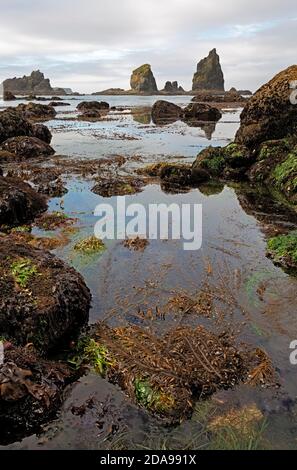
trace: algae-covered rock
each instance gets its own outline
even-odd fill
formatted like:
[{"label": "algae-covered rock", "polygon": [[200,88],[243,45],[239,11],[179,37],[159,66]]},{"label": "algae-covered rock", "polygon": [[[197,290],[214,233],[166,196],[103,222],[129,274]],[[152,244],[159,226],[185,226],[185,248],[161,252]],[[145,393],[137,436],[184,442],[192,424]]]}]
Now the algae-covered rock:
[{"label": "algae-covered rock", "polygon": [[18,345],[25,345],[32,342],[40,352],[45,352],[59,345],[61,341],[87,322],[90,305],[91,295],[80,274],[49,252],[38,249],[24,243],[12,242],[9,237],[1,237],[0,242],[0,335],[14,342]]},{"label": "algae-covered rock", "polygon": [[47,206],[45,198],[32,189],[30,185],[17,178],[4,177],[0,177],[0,226],[15,226],[30,222],[38,215],[46,210]]},{"label": "algae-covered rock", "polygon": [[156,81],[152,72],[150,64],[145,64],[134,70],[131,77],[130,82],[131,89],[137,92],[149,93],[153,93],[158,92]]},{"label": "algae-covered rock", "polygon": [[0,144],[0,150],[4,151],[9,152],[15,155],[15,159],[27,159],[36,157],[41,156],[49,156],[55,153],[54,149],[47,143],[43,141],[36,137],[20,136],[8,139]]},{"label": "algae-covered rock", "polygon": [[72,363],[77,364],[88,363],[102,375],[120,386],[129,396],[134,401],[152,413],[170,423],[178,423],[192,413],[195,397],[203,398],[211,394],[217,389],[233,387],[246,373],[243,357],[234,345],[225,338],[223,339],[208,331],[201,326],[195,328],[185,327],[178,327],[161,337],[155,335],[149,331],[136,326],[113,328],[101,324],[94,326],[90,339],[86,341],[81,351],[72,357]]},{"label": "algae-covered rock", "polygon": [[293,82],[297,80],[297,65],[293,65],[275,76],[274,78],[260,88],[249,100],[241,114],[241,124],[236,136],[235,141],[252,149],[256,148],[265,141],[273,139],[279,139],[294,133],[296,129],[297,111],[297,106],[291,100]]},{"label": "algae-covered rock", "polygon": [[5,354],[4,364],[0,365],[0,441],[1,445],[8,444],[40,430],[42,424],[55,417],[56,413],[64,398],[63,392],[66,386],[77,378],[77,374],[65,363],[45,360],[37,356],[32,347],[22,348],[16,347],[10,343],[7,348],[4,342]]},{"label": "algae-covered rock", "polygon": [[297,269],[297,231],[294,231],[286,235],[280,235],[276,237],[270,238],[267,243],[267,255],[277,264],[289,269]]}]

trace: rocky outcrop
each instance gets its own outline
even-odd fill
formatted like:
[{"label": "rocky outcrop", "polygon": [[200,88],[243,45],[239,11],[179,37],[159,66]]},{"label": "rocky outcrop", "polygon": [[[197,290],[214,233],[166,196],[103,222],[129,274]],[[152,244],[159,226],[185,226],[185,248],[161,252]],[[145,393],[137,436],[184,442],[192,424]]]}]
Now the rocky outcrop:
[{"label": "rocky outcrop", "polygon": [[172,81],[174,82],[167,81],[165,84],[164,89],[161,91],[171,94],[178,94],[184,92],[184,89],[180,86],[178,86],[178,82],[176,81]]},{"label": "rocky outcrop", "polygon": [[51,106],[37,103],[28,103],[27,105],[25,104],[20,104],[16,109],[21,112],[24,118],[30,120],[46,120],[53,119],[56,115],[57,114],[55,109]]},{"label": "rocky outcrop", "polygon": [[70,103],[65,102],[61,101],[51,101],[49,104],[49,106],[53,107],[64,106],[70,106]]},{"label": "rocky outcrop", "polygon": [[132,90],[136,92],[147,93],[151,94],[158,92],[156,81],[152,72],[150,64],[145,64],[133,71],[130,81],[130,85]]},{"label": "rocky outcrop", "polygon": [[279,139],[296,132],[297,114],[297,105],[290,102],[290,97],[293,91],[290,87],[291,82],[297,81],[297,65],[293,65],[275,76],[274,78],[264,85],[250,98],[241,115],[241,124],[234,140],[238,143],[243,144],[252,149],[256,149],[262,142],[273,139]]},{"label": "rocky outcrop", "polygon": [[204,103],[190,103],[183,111],[183,115],[185,120],[207,121],[218,121],[222,116],[221,112],[216,108]]},{"label": "rocky outcrop", "polygon": [[0,177],[0,226],[15,226],[24,224],[30,222],[38,215],[46,210],[47,206],[45,198],[33,190],[30,185],[17,178]]},{"label": "rocky outcrop", "polygon": [[87,322],[90,305],[91,295],[81,275],[62,261],[50,253],[20,242],[15,242],[8,237],[0,238],[0,289],[2,293],[0,301],[0,335],[9,340],[13,340],[16,345],[25,345],[31,342],[40,352],[45,352],[57,346],[65,337],[82,325]]},{"label": "rocky outcrop", "polygon": [[9,91],[4,91],[3,96],[3,100],[6,101],[12,101],[16,100],[16,98],[14,94]]},{"label": "rocky outcrop", "polygon": [[32,137],[35,137],[48,144],[50,144],[51,143],[52,135],[48,127],[42,124],[35,124],[33,127],[32,133]]},{"label": "rocky outcrop", "polygon": [[46,156],[53,155],[55,152],[51,146],[45,142],[35,137],[20,136],[18,137],[13,137],[1,143],[0,150],[12,153],[16,156],[16,160],[19,159],[27,159],[36,157],[41,156]]},{"label": "rocky outcrop", "polygon": [[230,90],[230,91],[219,93],[211,93],[203,91],[196,93],[194,97],[192,98],[192,102],[197,102],[218,103],[242,103],[243,105],[247,102],[248,98],[243,97],[240,93],[236,91]]},{"label": "rocky outcrop", "polygon": [[20,111],[15,108],[8,108],[0,113],[0,143],[12,137],[19,136],[28,136],[32,135],[33,131],[33,125],[29,121],[25,119]]},{"label": "rocky outcrop", "polygon": [[81,101],[77,106],[77,110],[81,112],[96,111],[108,111],[109,109],[109,104],[106,102],[100,101],[102,102],[94,101]]},{"label": "rocky outcrop", "polygon": [[215,49],[213,49],[206,58],[202,59],[198,64],[196,73],[194,74],[193,81],[192,90],[220,90],[224,91],[224,77],[220,63],[219,57]]},{"label": "rocky outcrop", "polygon": [[65,89],[53,88],[51,87],[50,80],[45,78],[43,73],[38,70],[32,72],[30,76],[24,76],[21,78],[16,78],[8,79],[3,82],[3,88],[4,92],[10,92],[15,95],[28,95],[33,94],[50,95],[54,95],[65,94]]},{"label": "rocky outcrop", "polygon": [[173,103],[163,100],[159,100],[154,103],[152,110],[152,119],[155,124],[165,124],[173,122],[179,119],[183,116],[183,112],[182,108]]}]

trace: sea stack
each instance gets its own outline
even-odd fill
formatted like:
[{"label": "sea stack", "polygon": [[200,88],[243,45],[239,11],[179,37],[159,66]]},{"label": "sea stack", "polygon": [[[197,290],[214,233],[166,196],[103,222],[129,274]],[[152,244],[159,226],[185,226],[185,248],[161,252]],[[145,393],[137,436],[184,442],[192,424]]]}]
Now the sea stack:
[{"label": "sea stack", "polygon": [[145,93],[157,93],[158,91],[156,81],[152,72],[150,64],[145,64],[134,70],[131,76],[130,83],[131,89],[136,92]]},{"label": "sea stack", "polygon": [[224,77],[222,69],[220,63],[220,59],[215,48],[209,52],[209,56],[201,60],[197,65],[197,70],[193,77],[193,81],[192,90],[213,90],[224,91]]},{"label": "sea stack", "polygon": [[45,78],[44,74],[38,70],[32,72],[30,76],[24,76],[20,78],[16,78],[6,79],[3,83],[3,93],[8,92],[12,93],[14,95],[50,95],[65,94],[65,90],[61,88],[52,88],[51,84],[49,79]]}]

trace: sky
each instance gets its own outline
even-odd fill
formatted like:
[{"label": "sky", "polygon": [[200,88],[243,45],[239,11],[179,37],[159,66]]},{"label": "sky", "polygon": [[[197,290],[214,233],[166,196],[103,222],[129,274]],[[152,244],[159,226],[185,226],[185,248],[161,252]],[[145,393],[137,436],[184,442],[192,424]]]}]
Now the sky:
[{"label": "sky", "polygon": [[207,55],[212,48],[216,47],[221,59],[227,88],[250,89],[254,91],[282,69],[297,62],[297,0],[95,0],[0,0],[0,82],[7,78],[30,74],[32,70],[40,69],[51,81],[52,86],[70,87],[75,91],[88,93],[114,87],[129,89],[131,71],[144,63],[150,63],[160,89],[164,87],[165,81],[177,80],[185,89],[191,89],[192,78],[199,60]]}]

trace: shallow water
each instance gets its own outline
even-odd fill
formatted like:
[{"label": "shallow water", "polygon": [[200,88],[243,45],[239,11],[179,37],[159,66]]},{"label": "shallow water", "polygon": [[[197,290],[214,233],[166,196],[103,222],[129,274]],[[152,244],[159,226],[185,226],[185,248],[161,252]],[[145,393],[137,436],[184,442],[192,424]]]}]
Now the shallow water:
[{"label": "shallow water", "polygon": [[[239,407],[247,403],[255,402],[267,418],[266,447],[297,447],[297,437],[295,408],[297,367],[289,364],[290,341],[297,338],[296,291],[297,279],[286,274],[265,257],[266,244],[263,229],[263,214],[247,204],[245,185],[220,185],[203,187],[179,194],[170,194],[157,184],[149,184],[140,193],[125,197],[126,203],[142,203],[146,208],[149,203],[190,203],[203,204],[203,242],[200,251],[184,251],[181,240],[152,240],[144,251],[131,251],[124,247],[121,240],[108,241],[104,253],[94,257],[78,256],[73,247],[77,241],[92,233],[97,219],[93,214],[97,203],[106,202],[116,206],[117,197],[104,198],[91,192],[93,183],[70,175],[65,179],[69,192],[62,198],[53,198],[50,202],[50,210],[63,210],[67,215],[78,218],[77,231],[70,236],[70,241],[65,247],[55,250],[56,254],[66,260],[82,273],[93,295],[90,323],[105,319],[112,325],[141,322],[137,311],[165,307],[172,296],[180,292],[192,295],[201,288],[206,276],[206,265],[211,267],[213,284],[223,284],[226,292],[230,291],[238,303],[233,313],[226,311],[226,328],[240,329],[239,339],[255,347],[262,347],[271,358],[279,375],[280,389],[265,390],[240,386],[229,392],[218,393],[222,408]],[[226,111],[210,137],[203,129],[190,127],[181,122],[159,127],[152,124],[146,116],[140,123],[133,114],[134,107],[151,106],[156,97],[109,97],[100,96],[95,99],[108,101],[111,106],[125,106],[125,112],[111,112],[105,120],[93,123],[74,120],[76,101],[70,100],[71,107],[64,108],[56,119],[47,123],[53,134],[52,144],[58,154],[87,159],[122,155],[128,157],[137,156],[141,158],[135,165],[143,166],[149,162],[175,160],[192,161],[200,150],[207,145],[224,145],[233,138],[239,123],[240,110]],[[139,443],[144,440],[156,442],[164,436],[174,437],[177,447],[198,429],[194,419],[171,431],[130,403],[119,389],[90,373],[67,391],[67,399],[57,419],[48,425],[40,436],[32,436],[10,446],[20,448],[109,448],[117,445],[121,433],[133,429],[131,440]],[[82,420],[71,412],[72,404],[81,404],[90,396],[107,407],[100,413],[90,410]],[[157,325],[160,332],[177,323],[204,324],[211,328],[211,321],[191,316],[180,319],[179,315],[169,313],[164,322]],[[170,101],[186,105],[191,97],[167,97]],[[270,222],[283,223],[282,215],[267,214]],[[98,420],[103,420],[102,430],[98,431]],[[259,287],[265,283],[264,293],[259,294]]]}]

